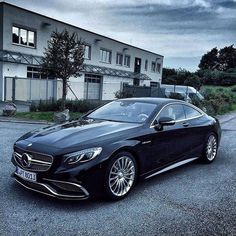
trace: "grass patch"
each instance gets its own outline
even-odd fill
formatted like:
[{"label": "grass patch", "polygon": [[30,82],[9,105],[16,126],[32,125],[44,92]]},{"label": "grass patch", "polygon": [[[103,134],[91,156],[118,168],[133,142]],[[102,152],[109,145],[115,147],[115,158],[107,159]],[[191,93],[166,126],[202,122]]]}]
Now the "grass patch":
[{"label": "grass patch", "polygon": [[[53,122],[54,112],[17,112],[15,116],[14,117],[16,118],[32,120],[39,120],[44,121]],[[73,119],[80,117],[83,114],[79,112],[70,112],[70,118]]]},{"label": "grass patch", "polygon": [[202,92],[206,90],[206,89],[210,89],[216,92],[219,91],[230,92],[232,91],[233,92],[234,90],[236,95],[236,85],[232,86],[223,86],[207,85],[203,85],[200,90]]}]

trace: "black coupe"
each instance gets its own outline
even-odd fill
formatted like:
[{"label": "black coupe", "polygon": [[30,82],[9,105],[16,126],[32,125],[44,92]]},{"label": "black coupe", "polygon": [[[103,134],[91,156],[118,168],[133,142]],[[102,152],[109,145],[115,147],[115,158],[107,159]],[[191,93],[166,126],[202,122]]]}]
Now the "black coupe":
[{"label": "black coupe", "polygon": [[216,157],[221,135],[221,130],[218,120],[209,116],[195,106],[178,100],[155,98],[133,98],[113,101],[91,112],[79,119],[61,124],[39,129],[26,134],[15,142],[12,161],[16,168],[13,176],[17,182],[26,188],[51,196],[63,199],[85,199],[102,193],[113,200],[118,200],[126,196],[134,186],[138,178],[148,178],[170,169],[194,160],[199,159],[206,163],[211,163]]}]

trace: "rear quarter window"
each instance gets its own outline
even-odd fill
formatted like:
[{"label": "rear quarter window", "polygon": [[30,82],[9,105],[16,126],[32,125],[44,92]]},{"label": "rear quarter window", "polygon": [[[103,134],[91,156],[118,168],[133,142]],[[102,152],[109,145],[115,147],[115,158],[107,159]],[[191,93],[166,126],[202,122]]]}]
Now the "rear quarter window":
[{"label": "rear quarter window", "polygon": [[188,119],[196,117],[201,115],[201,113],[197,110],[189,106],[185,105],[184,104],[184,109],[186,117],[186,119]]}]

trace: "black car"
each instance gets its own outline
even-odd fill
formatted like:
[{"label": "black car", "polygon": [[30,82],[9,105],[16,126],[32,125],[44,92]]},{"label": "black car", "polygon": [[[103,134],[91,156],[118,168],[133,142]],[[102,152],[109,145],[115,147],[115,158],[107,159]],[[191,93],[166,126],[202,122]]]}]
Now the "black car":
[{"label": "black car", "polygon": [[80,119],[40,129],[26,134],[15,142],[12,160],[17,169],[13,174],[16,181],[24,187],[44,194],[63,199],[86,199],[91,196],[104,195],[114,200],[118,200],[126,196],[134,186],[138,178],[148,178],[167,170],[197,159],[209,164],[215,159],[221,136],[221,130],[218,120],[209,116],[195,106],[179,100],[155,98],[131,98],[113,101],[89,113]]}]

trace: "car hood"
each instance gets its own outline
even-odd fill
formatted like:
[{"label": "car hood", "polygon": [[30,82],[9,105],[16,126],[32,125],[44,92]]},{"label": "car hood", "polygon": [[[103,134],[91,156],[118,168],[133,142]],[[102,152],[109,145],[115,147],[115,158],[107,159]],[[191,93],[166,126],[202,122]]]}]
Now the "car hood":
[{"label": "car hood", "polygon": [[23,142],[26,146],[30,146],[28,144],[35,146],[35,144],[39,145],[39,144],[48,146],[53,147],[59,149],[64,149],[80,145],[85,145],[89,143],[93,143],[105,141],[112,138],[120,137],[121,133],[125,133],[130,134],[133,129],[133,132],[136,128],[141,126],[141,124],[133,123],[128,123],[108,121],[93,121],[87,122],[77,121],[73,121],[59,125],[55,125],[30,132],[21,137],[17,142],[19,143]]}]

